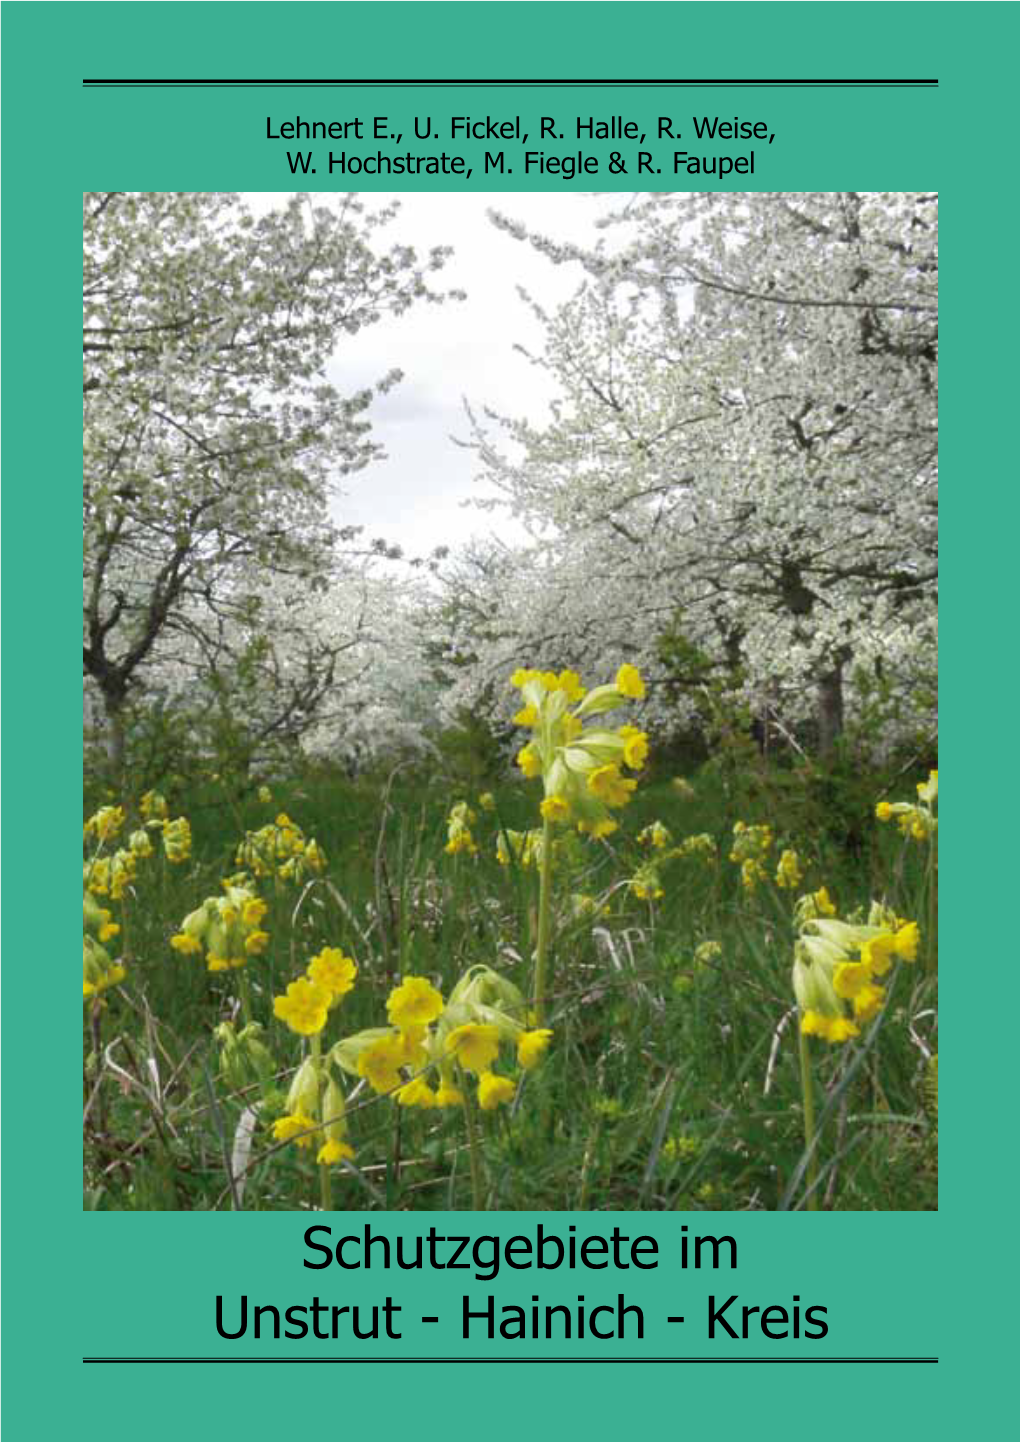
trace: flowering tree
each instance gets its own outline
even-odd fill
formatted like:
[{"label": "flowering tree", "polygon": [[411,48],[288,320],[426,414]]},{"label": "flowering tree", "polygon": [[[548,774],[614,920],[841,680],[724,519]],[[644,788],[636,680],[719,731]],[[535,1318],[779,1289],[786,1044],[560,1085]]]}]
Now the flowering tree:
[{"label": "flowering tree", "polygon": [[[567,636],[611,662],[633,653],[635,632],[664,702],[663,635],[679,640],[694,683],[716,673],[755,704],[797,721],[813,712],[823,750],[842,726],[845,679],[895,676],[907,688],[922,659],[933,659],[937,573],[937,198],[931,194],[701,194],[647,197],[610,222],[607,240],[591,253],[560,246],[498,221],[555,260],[581,260],[590,280],[572,301],[544,320],[547,343],[535,362],[549,372],[560,393],[546,426],[488,418],[473,427],[484,476],[535,535],[535,549],[525,568],[531,584],[503,590],[488,606],[490,630],[549,639],[532,654],[550,664],[574,661],[562,648]],[[492,668],[504,667],[507,657],[491,654]]]},{"label": "flowering tree", "polygon": [[[114,765],[121,763],[127,699],[157,668],[197,662],[214,671],[245,634],[254,637],[274,585],[284,588],[292,618],[299,593],[331,576],[336,537],[327,506],[334,479],[365,466],[378,451],[369,438],[367,412],[373,396],[399,379],[396,372],[345,397],[324,380],[323,369],[339,343],[386,314],[401,313],[418,300],[438,300],[427,279],[444,264],[446,252],[434,249],[422,262],[409,247],[375,248],[376,231],[394,212],[369,213],[351,196],[329,210],[312,208],[301,198],[257,219],[235,196],[219,194],[86,194],[84,198],[83,331],[84,482],[83,669],[102,697]],[[315,712],[342,641],[317,639],[291,660],[275,726],[295,728]],[[261,654],[283,655],[262,630]]]}]

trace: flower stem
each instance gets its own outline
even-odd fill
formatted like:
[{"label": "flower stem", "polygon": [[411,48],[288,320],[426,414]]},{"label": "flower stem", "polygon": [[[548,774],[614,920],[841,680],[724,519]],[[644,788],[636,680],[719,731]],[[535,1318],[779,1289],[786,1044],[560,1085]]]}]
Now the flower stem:
[{"label": "flower stem", "polygon": [[250,982],[245,966],[238,970],[238,988],[242,1014],[245,1024],[249,1025],[253,1020]]},{"label": "flower stem", "polygon": [[[318,1167],[320,1186],[320,1201],[322,1210],[327,1212],[333,1210],[331,1183],[331,1173],[329,1164],[320,1163]],[[316,1034],[311,1037],[311,1054],[316,1064],[316,1074],[320,1076],[321,1066],[321,1034]],[[316,1104],[316,1120],[320,1121],[324,1120],[321,1098],[321,1079],[319,1088],[319,1098]],[[325,1142],[326,1136],[324,1130],[321,1135],[321,1140]]]},{"label": "flower stem", "polygon": [[465,1120],[469,1146],[469,1156],[472,1190],[472,1206],[475,1211],[484,1211],[480,1168],[478,1154],[478,1142],[466,1078],[462,1070],[458,1066],[458,1082],[462,1091]]},{"label": "flower stem", "polygon": [[799,1053],[802,1087],[805,1146],[809,1153],[807,1169],[808,1194],[806,1204],[808,1211],[818,1211],[817,1183],[818,1179],[817,1157],[814,1150],[815,1130],[815,1118],[813,1088],[808,1039],[804,1032],[799,1031]]},{"label": "flower stem", "polygon": [[552,828],[549,820],[543,819],[542,853],[534,981],[534,1007],[536,1015],[536,1026],[544,1026],[546,994],[548,979],[548,964],[552,882]]},{"label": "flower stem", "polygon": [[938,849],[937,830],[929,838],[928,871],[928,933],[926,953],[926,966],[929,974],[937,975],[938,965]]}]

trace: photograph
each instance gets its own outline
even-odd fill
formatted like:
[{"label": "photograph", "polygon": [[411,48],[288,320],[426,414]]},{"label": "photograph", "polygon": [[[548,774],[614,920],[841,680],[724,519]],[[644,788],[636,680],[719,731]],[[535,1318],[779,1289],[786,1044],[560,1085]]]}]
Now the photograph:
[{"label": "photograph", "polygon": [[937,192],[585,191],[83,192],[83,1205],[85,1212],[931,1212],[938,1210],[938,197]]}]

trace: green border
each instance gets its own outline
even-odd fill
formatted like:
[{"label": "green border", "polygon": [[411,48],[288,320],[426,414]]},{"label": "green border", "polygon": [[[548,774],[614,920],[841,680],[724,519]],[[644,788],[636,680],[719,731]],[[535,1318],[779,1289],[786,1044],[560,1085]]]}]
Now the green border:
[{"label": "green border", "polygon": [[[993,835],[1010,806],[1011,756],[994,757],[996,734],[1013,720],[1012,695],[987,677],[1008,676],[1013,652],[996,618],[1012,616],[1013,487],[998,416],[1012,416],[1013,337],[1006,321],[1013,288],[1015,9],[983,4],[291,4],[6,4],[2,8],[6,410],[5,647],[9,838],[6,884],[9,983],[4,1034],[8,1420],[89,1438],[115,1433],[265,1436],[306,1426],[499,1436],[568,1425],[608,1436],[628,1428],[772,1433],[808,1426],[833,1434],[955,1433],[964,1417],[992,1415],[1013,1302],[1003,1262],[1011,1253],[1012,1089],[999,1073],[1003,1027],[987,1028],[989,990],[1008,1018],[1013,997],[998,977],[1014,960],[1001,938],[1013,930],[993,858],[1012,855]],[[51,837],[73,837],[77,784],[77,694],[63,661],[76,560],[72,499],[77,420],[49,395],[56,364],[58,398],[73,392],[76,241],[78,187],[284,189],[279,156],[256,129],[268,99],[256,91],[82,93],[82,75],[301,74],[311,70],[355,76],[646,76],[654,73],[937,75],[938,91],[714,92],[697,107],[774,115],[784,137],[760,182],[771,188],[904,188],[950,181],[952,274],[966,274],[973,292],[949,312],[954,331],[949,440],[971,504],[948,503],[955,618],[978,595],[967,652],[974,674],[960,677],[960,651],[950,651],[954,696],[966,695],[988,759],[965,788],[950,783],[950,880],[943,946],[954,1017],[982,998],[953,1046],[944,1208],[938,1216],[704,1217],[705,1229],[737,1234],[742,1262],[730,1289],[761,1303],[798,1295],[828,1303],[834,1331],[816,1354],[940,1353],[940,1367],[597,1368],[358,1367],[339,1370],[81,1368],[83,1353],[213,1352],[212,1299],[217,1291],[289,1304],[327,1286],[300,1268],[300,1217],[80,1217],[77,1208],[77,1139],[66,1101],[76,1073],[77,1036],[43,1029],[40,979],[55,939],[48,933]],[[491,1289],[482,1282],[390,1275],[330,1283],[345,1301],[393,1295],[409,1309]],[[647,1305],[699,1315],[712,1284],[665,1265],[645,1283],[606,1283]],[[573,1218],[577,1224],[639,1226],[674,1260],[680,1218]],[[588,1278],[548,1286],[524,1273],[525,1286],[498,1281],[498,1300],[569,1300]],[[952,862],[954,838],[969,835],[956,795],[984,800],[972,823],[972,863]],[[638,94],[584,96],[596,113],[634,113]],[[653,1343],[688,1353],[705,1351],[701,1326],[680,1343],[662,1326]],[[509,113],[509,94],[469,96],[474,113]],[[979,936],[983,918],[996,916],[998,945]],[[535,1223],[522,1216],[498,1223],[504,1236]],[[953,987],[961,959],[973,986]],[[540,108],[534,91],[512,103]],[[317,111],[336,93],[314,92]],[[445,1344],[468,1353],[448,1329]]]}]

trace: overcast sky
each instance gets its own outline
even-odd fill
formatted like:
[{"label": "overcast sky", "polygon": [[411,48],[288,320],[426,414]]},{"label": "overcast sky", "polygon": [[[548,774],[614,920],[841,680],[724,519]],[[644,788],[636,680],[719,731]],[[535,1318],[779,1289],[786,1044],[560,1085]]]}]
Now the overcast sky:
[{"label": "overcast sky", "polygon": [[[452,441],[469,433],[462,402],[540,420],[550,399],[547,381],[513,347],[518,343],[539,350],[542,332],[516,291],[522,285],[546,309],[569,297],[584,278],[577,265],[555,265],[495,228],[486,215],[493,208],[557,239],[594,243],[596,218],[623,201],[621,194],[404,192],[399,195],[364,194],[365,203],[400,201],[400,215],[379,237],[412,244],[422,253],[436,245],[452,245],[455,253],[435,284],[465,290],[466,301],[417,307],[403,316],[375,324],[342,348],[328,374],[341,392],[362,387],[395,366],[405,373],[403,382],[375,403],[372,412],[374,437],[385,447],[387,458],[346,482],[347,495],[339,518],[403,546],[408,554],[425,554],[441,544],[455,545],[493,525],[493,515],[461,504],[483,490],[473,483],[475,456]],[[249,196],[259,209],[286,197]],[[331,195],[315,195],[316,203],[330,203]],[[507,535],[507,520],[500,518],[501,533]]]}]

